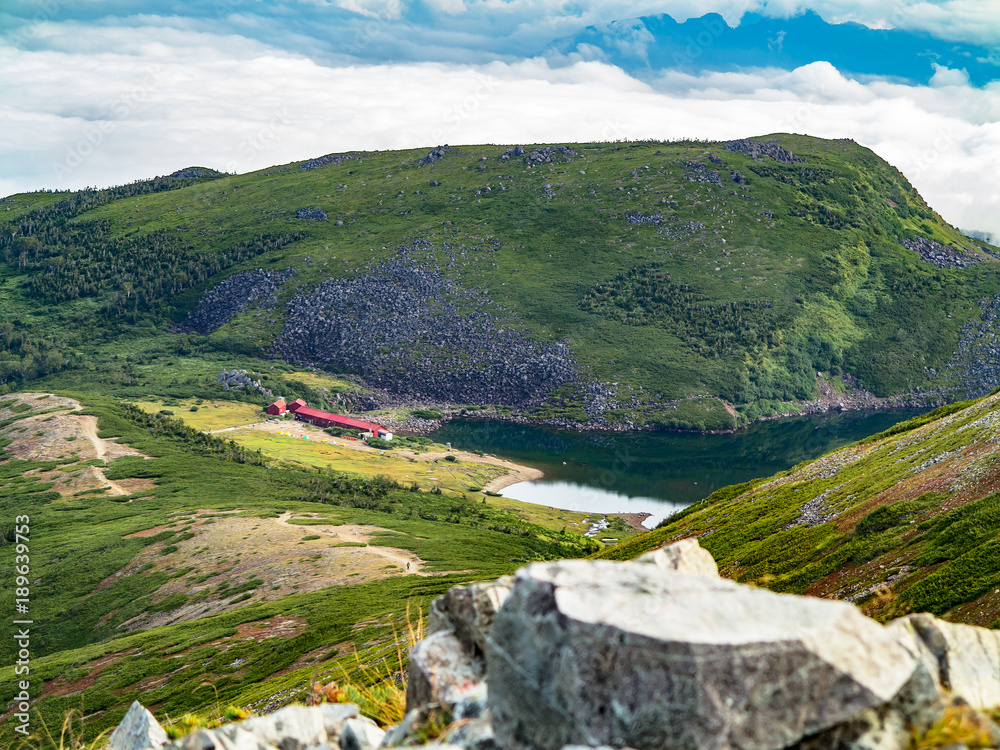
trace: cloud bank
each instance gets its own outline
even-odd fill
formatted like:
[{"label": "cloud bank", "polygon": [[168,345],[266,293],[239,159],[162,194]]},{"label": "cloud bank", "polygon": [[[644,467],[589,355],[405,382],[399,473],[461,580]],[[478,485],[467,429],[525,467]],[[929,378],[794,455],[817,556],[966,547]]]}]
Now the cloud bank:
[{"label": "cloud bank", "polygon": [[219,35],[148,17],[144,23],[127,26],[45,21],[36,25],[31,49],[0,47],[0,68],[7,94],[0,106],[0,123],[6,135],[0,146],[0,195],[38,188],[64,189],[126,182],[196,164],[239,173],[347,149],[428,148],[438,144],[561,142],[645,138],[666,139],[688,137],[724,139],[779,132],[853,138],[899,167],[945,219],[962,227],[1000,233],[1000,84],[971,88],[959,70],[940,68],[928,87],[849,79],[825,62],[794,69],[686,74],[669,70],[643,82],[598,59],[558,65],[542,58],[474,64],[408,62],[377,65],[327,65],[236,34]]}]

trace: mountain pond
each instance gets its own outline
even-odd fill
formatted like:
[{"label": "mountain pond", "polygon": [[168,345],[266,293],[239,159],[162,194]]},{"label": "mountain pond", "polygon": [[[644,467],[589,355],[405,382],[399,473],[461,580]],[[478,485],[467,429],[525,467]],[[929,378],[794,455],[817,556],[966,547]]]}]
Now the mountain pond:
[{"label": "mountain pond", "polygon": [[493,454],[544,471],[544,479],[507,486],[500,494],[513,499],[563,509],[595,513],[650,513],[643,525],[651,529],[664,518],[726,486],[779,472],[884,430],[925,411],[912,409],[828,414],[760,422],[732,434],[708,434],[668,432],[612,433],[567,431],[486,419],[451,420],[430,436],[437,442],[450,443],[455,449]]}]

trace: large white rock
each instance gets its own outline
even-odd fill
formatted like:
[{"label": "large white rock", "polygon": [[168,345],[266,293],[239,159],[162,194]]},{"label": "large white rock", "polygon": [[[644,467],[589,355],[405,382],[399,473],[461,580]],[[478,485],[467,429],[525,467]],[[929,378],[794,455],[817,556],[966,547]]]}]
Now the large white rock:
[{"label": "large white rock", "polygon": [[303,750],[327,745],[337,747],[346,722],[359,716],[358,706],[351,704],[322,704],[314,707],[291,705],[265,716],[256,717],[210,730],[201,730],[171,744],[165,750]]},{"label": "large white rock", "polygon": [[449,631],[439,631],[419,642],[410,650],[406,699],[406,710],[410,711],[434,704],[443,705],[458,718],[477,714],[485,707],[486,687],[484,682],[485,662],[467,650],[457,636]]},{"label": "large white rock", "polygon": [[339,745],[342,750],[376,750],[384,739],[385,731],[378,727],[376,723],[366,717],[361,717],[349,719],[344,723],[340,736]]},{"label": "large white rock", "polygon": [[152,714],[137,701],[134,701],[122,721],[112,733],[109,739],[109,750],[158,750],[168,743],[169,739],[165,731]]},{"label": "large white rock", "polygon": [[894,621],[889,628],[901,634],[911,634],[919,640],[917,647],[926,666],[938,680],[941,687],[959,696],[974,708],[991,709],[1000,706],[1000,633],[979,627],[948,622],[927,614],[915,614]]},{"label": "large white rock", "polygon": [[636,562],[654,564],[665,570],[672,570],[678,572],[715,578],[719,577],[717,564],[711,554],[700,546],[697,538],[687,538],[645,553],[636,559]]},{"label": "large white rock", "polygon": [[721,579],[683,574],[654,565],[603,561],[565,561],[533,564],[519,571],[509,597],[496,617],[487,644],[489,698],[497,744],[507,750],[556,750],[570,744],[648,749],[778,750],[892,702],[914,675],[919,662],[885,627],[867,618],[849,603],[778,594]]}]

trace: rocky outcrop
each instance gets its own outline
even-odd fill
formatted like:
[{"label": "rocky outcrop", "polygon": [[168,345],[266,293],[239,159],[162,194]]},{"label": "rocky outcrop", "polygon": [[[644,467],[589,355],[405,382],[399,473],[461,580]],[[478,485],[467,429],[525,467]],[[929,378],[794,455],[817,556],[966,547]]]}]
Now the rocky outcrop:
[{"label": "rocky outcrop", "polygon": [[529,152],[522,146],[518,145],[503,152],[499,158],[503,161],[507,161],[513,157],[523,157],[525,163],[528,167],[554,162],[558,157],[561,162],[569,162],[578,154],[571,148],[560,145],[547,146],[535,149]]},{"label": "rocky outcrop", "polygon": [[232,371],[222,370],[216,381],[221,384],[224,391],[239,390],[244,389],[255,392],[268,398],[272,398],[274,394],[262,385],[260,380],[254,380],[246,370],[234,370]]},{"label": "rocky outcrop", "polygon": [[781,146],[777,140],[763,141],[752,139],[741,139],[727,142],[722,148],[730,151],[745,154],[758,161],[762,155],[782,163],[799,162],[803,160]]},{"label": "rocky outcrop", "polygon": [[321,209],[313,207],[311,208],[304,207],[296,210],[295,217],[301,220],[326,221],[328,218],[327,213]]},{"label": "rocky outcrop", "polygon": [[902,246],[918,254],[923,261],[931,264],[938,268],[962,269],[972,267],[983,262],[982,258],[960,251],[953,247],[944,245],[933,240],[918,236],[911,240],[905,239],[901,241]]},{"label": "rocky outcrop", "polygon": [[328,154],[315,159],[309,160],[299,165],[301,170],[310,171],[322,166],[333,164],[337,165],[349,160],[361,160],[361,154],[357,152],[339,154]]},{"label": "rocky outcrop", "polygon": [[196,167],[190,167],[175,171],[167,176],[171,178],[186,179],[210,177],[216,177],[220,175],[216,172],[204,168]]},{"label": "rocky outcrop", "polygon": [[[439,653],[433,681],[444,688],[411,694],[406,721],[387,732],[385,746],[409,744],[433,718],[463,716],[440,733],[442,745],[471,750],[567,750],[572,747],[780,750],[834,750],[839,748],[905,750],[950,712],[997,746],[1000,730],[981,709],[1000,705],[1000,634],[916,614],[886,627],[866,617],[850,603],[774,593],[719,578],[712,557],[692,538],[655,550],[630,563],[576,560],[533,564],[496,583],[454,589],[431,605],[431,637],[439,650],[448,642],[451,654]],[[465,714],[451,691],[465,680],[464,691],[486,696],[486,710]]]},{"label": "rocky outcrop", "polygon": [[239,273],[231,276],[208,290],[201,298],[195,311],[189,314],[186,320],[173,328],[174,332],[195,332],[207,336],[230,321],[232,317],[246,310],[252,302],[262,300],[262,308],[267,309],[277,303],[276,292],[282,286],[296,273],[293,267],[280,272],[261,269]]},{"label": "rocky outcrop", "polygon": [[366,382],[403,397],[465,404],[521,404],[548,393],[576,377],[576,365],[567,342],[543,343],[517,331],[480,290],[462,286],[430,263],[421,264],[406,258],[407,248],[401,248],[399,256],[352,278],[330,279],[294,297],[287,305],[286,323],[271,352],[287,361],[359,374]]},{"label": "rocky outcrop", "polygon": [[439,146],[433,149],[417,161],[418,165],[425,166],[433,163],[442,159],[453,150],[449,145],[445,144],[446,145]]}]

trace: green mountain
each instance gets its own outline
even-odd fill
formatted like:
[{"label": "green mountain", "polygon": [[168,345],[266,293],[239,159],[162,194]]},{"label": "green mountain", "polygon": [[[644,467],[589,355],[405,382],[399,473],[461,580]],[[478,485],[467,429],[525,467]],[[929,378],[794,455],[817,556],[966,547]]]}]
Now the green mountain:
[{"label": "green mountain", "polygon": [[716,559],[724,576],[778,590],[855,601],[870,615],[886,620],[912,612],[930,612],[953,621],[1000,627],[1000,469],[996,461],[997,427],[1000,422],[1000,391],[979,400],[951,404],[896,426],[883,433],[777,475],[726,488],[663,523],[657,530],[599,553],[598,557],[628,559],[669,540],[696,535]]},{"label": "green mountain", "polygon": [[735,142],[643,142],[514,147],[482,146],[335,154],[243,175],[224,175],[196,166],[162,178],[100,191],[17,195],[0,202],[0,386],[10,391],[33,387],[87,389],[122,395],[218,395],[214,380],[221,364],[268,372],[282,361],[355,375],[384,401],[499,409],[499,413],[562,424],[619,429],[642,427],[730,428],[770,414],[801,410],[805,401],[870,404],[876,396],[936,401],[986,393],[1000,382],[989,326],[1000,308],[1000,250],[961,234],[932,211],[898,171],[853,141],[777,135]]}]

